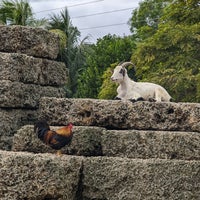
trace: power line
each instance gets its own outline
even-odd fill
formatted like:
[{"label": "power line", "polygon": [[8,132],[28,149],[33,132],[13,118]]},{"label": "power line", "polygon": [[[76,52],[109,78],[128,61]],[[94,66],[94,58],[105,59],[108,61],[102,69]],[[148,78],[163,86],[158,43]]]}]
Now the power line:
[{"label": "power line", "polygon": [[71,19],[73,19],[80,18],[93,16],[107,14],[111,13],[124,11],[129,10],[135,9],[132,7],[131,8],[127,8],[115,10],[102,12],[96,13],[86,15],[71,17]]},{"label": "power line", "polygon": [[125,25],[126,24],[127,26],[127,23],[119,23],[115,24],[106,25],[91,27],[85,28],[81,28],[78,30],[84,30],[95,29],[108,27],[115,26]]},{"label": "power line", "polygon": [[[102,12],[96,13],[85,15],[78,16],[72,17],[70,18],[72,19],[88,17],[93,16],[107,14],[111,13],[120,12],[128,10],[131,10],[137,7],[129,7],[131,8],[126,8],[114,10]],[[78,30],[86,30],[102,28],[110,27],[114,26],[118,26],[127,25],[127,21],[126,23],[120,23],[104,25],[92,27],[81,28]],[[80,6],[84,5],[98,2],[103,1],[105,0],[96,0],[94,1],[93,1],[82,3],[72,5],[68,6],[65,6],[67,7],[71,7]],[[56,10],[64,8],[66,7],[60,7],[61,8],[56,8],[52,9],[39,11],[34,13],[35,14],[45,12]]]},{"label": "power line", "polygon": [[52,9],[39,11],[34,13],[35,14],[45,12],[49,12],[50,11],[62,9],[66,7],[73,7],[85,5],[98,2],[103,1],[105,0],[96,0],[94,1],[93,1],[82,3],[71,5],[63,7],[56,8]]}]

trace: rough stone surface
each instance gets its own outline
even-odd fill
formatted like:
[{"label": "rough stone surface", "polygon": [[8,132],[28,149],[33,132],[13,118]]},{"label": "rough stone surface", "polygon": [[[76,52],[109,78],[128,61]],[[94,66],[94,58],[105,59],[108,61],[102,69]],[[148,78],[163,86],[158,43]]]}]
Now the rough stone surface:
[{"label": "rough stone surface", "polygon": [[[74,135],[71,144],[63,148],[62,151],[64,154],[88,156],[98,156],[121,157],[136,158],[147,159],[151,158],[170,159],[196,160],[200,160],[200,134],[193,132],[177,132],[155,131],[122,130],[107,130],[102,128],[96,127],[84,127],[80,126],[73,129]],[[15,151],[27,151],[37,153],[52,152],[56,152],[50,148],[46,145],[41,142],[36,136],[33,131],[33,126],[27,125],[18,130],[14,136],[12,150]],[[52,130],[56,130],[59,127],[52,127],[51,126]]]},{"label": "rough stone surface", "polygon": [[200,132],[200,104],[198,103],[160,103],[140,102],[142,103],[135,104],[132,106],[132,110],[129,114],[128,119],[131,128],[133,127],[137,127],[138,129],[157,130],[174,130],[179,131],[177,130],[190,131],[195,131]]},{"label": "rough stone surface", "polygon": [[200,132],[200,104],[196,103],[171,103],[139,102],[133,103],[129,101],[104,100],[86,99],[47,98],[46,98],[42,98],[40,102],[40,116],[47,119],[53,125],[61,125],[66,124],[67,121],[70,121],[79,126],[98,126],[105,127],[109,129],[129,129],[152,130],[179,131],[192,131]]},{"label": "rough stone surface", "polygon": [[194,132],[184,132],[150,131],[128,130],[109,130],[103,133],[102,140],[102,149],[103,155],[108,156],[135,158],[147,159],[149,158],[172,159],[195,160],[200,160],[200,133]]},{"label": "rough stone surface", "polygon": [[61,88],[47,86],[43,87],[39,85],[31,84],[24,84],[20,82],[14,82],[7,80],[0,80],[0,86],[1,84],[0,91],[0,107],[15,108],[37,108],[39,103],[40,98],[44,96],[53,97],[64,97],[64,90]]},{"label": "rough stone surface", "polygon": [[[40,102],[40,113],[42,117],[47,119],[53,125],[59,125],[66,124],[66,121],[70,121],[79,126],[85,125],[92,126],[99,126],[111,128],[128,128],[126,120],[127,120],[127,114],[128,107],[127,109],[128,103],[122,103],[119,101],[100,100],[92,99],[78,99],[56,98],[42,98]],[[55,116],[50,116],[53,114]]]},{"label": "rough stone surface", "polygon": [[92,200],[94,199],[103,200],[107,199],[112,200],[155,200],[153,199],[160,200],[166,199],[171,200],[184,200],[189,199],[194,200],[198,200],[200,196],[200,161],[161,160],[155,159],[146,160],[118,158],[97,157],[95,158],[85,158],[83,170],[83,199]]},{"label": "rough stone surface", "polygon": [[73,200],[78,199],[78,192],[77,192],[80,179],[80,174],[82,166],[82,162],[83,158],[79,157],[63,156],[59,157],[55,155],[45,154],[34,154],[18,152],[16,153],[10,152],[0,151],[0,196],[1,200],[6,200],[10,199],[15,200],[25,199],[30,200],[42,200],[46,199]]},{"label": "rough stone surface", "polygon": [[[74,127],[73,130],[73,138],[71,144],[66,146],[62,148],[62,153],[64,154],[88,156],[98,156],[102,155],[101,142],[101,136],[104,129],[103,128],[93,127]],[[37,137],[33,130],[33,126],[31,125],[27,125],[18,130],[16,134],[14,136],[12,148],[13,151],[25,151],[37,153],[46,153],[48,152],[55,153],[56,151],[41,142]],[[51,127],[52,131],[57,129],[61,127]]]},{"label": "rough stone surface", "polygon": [[61,86],[67,83],[67,69],[64,63],[53,61],[47,59],[35,58],[31,56],[28,56],[24,54],[12,53],[0,53],[0,80],[7,80],[20,82],[27,83],[44,85],[53,86]]},{"label": "rough stone surface", "polygon": [[14,133],[19,129],[26,124],[33,124],[34,121],[38,118],[38,114],[37,110],[33,110],[15,109],[6,109],[0,108],[0,149],[9,150],[11,149],[12,141]]},{"label": "rough stone surface", "polygon": [[4,26],[0,25],[0,34],[1,38],[0,43],[0,51],[2,52],[17,53],[21,53],[37,57],[55,59],[57,56],[59,52],[59,37],[55,34],[45,30],[44,29],[28,27],[18,26]]}]

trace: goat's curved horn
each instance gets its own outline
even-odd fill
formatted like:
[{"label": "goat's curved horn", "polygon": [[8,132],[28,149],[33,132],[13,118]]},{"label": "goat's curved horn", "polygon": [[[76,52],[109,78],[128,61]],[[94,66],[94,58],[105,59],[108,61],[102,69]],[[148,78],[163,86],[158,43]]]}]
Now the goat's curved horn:
[{"label": "goat's curved horn", "polygon": [[131,62],[125,62],[120,65],[123,67],[125,67],[130,65],[134,66],[135,65]]},{"label": "goat's curved horn", "polygon": [[121,61],[118,65],[119,66],[121,66],[124,62],[125,61]]}]

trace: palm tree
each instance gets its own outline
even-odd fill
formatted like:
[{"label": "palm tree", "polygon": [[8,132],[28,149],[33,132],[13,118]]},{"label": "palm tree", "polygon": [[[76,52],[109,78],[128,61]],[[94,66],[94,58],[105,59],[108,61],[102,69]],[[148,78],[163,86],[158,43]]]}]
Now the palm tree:
[{"label": "palm tree", "polygon": [[69,82],[67,85],[67,97],[71,97],[76,93],[78,75],[81,68],[84,66],[85,62],[85,58],[84,54],[86,49],[85,40],[89,37],[85,37],[80,43],[79,41],[80,33],[78,29],[72,25],[72,23],[67,9],[61,11],[60,15],[52,15],[49,24],[49,29],[59,29],[63,31],[66,35],[66,48],[62,49],[60,54],[60,58],[59,59],[65,63],[69,70]]},{"label": "palm tree", "polygon": [[33,15],[32,10],[27,0],[3,0],[0,5],[0,21],[4,23],[4,24],[15,25],[21,25],[25,26],[27,25],[29,20],[31,19]]},{"label": "palm tree", "polygon": [[73,51],[75,47],[76,47],[78,42],[78,38],[80,35],[80,33],[77,28],[73,26],[67,9],[61,11],[60,15],[53,14],[51,17],[49,24],[49,29],[59,29],[63,31],[66,35],[67,39],[66,43],[67,49],[66,48],[67,54],[68,55],[64,57],[68,60],[65,60],[67,65],[73,58],[72,54],[73,55],[74,54]]},{"label": "palm tree", "polygon": [[37,19],[33,17],[32,17],[27,21],[27,25],[32,27],[36,27],[46,29],[47,28],[49,23],[48,21],[49,20],[45,18]]}]

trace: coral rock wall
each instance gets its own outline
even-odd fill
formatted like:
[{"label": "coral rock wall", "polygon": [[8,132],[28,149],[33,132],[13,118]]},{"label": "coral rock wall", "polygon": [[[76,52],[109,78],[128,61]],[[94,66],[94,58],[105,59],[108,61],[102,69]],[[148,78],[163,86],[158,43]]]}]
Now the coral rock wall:
[{"label": "coral rock wall", "polygon": [[[173,103],[139,102],[87,99],[65,99],[62,87],[66,83],[67,73],[65,65],[55,61],[59,49],[57,36],[44,30],[17,26],[0,26],[0,150],[0,172],[0,200],[111,200],[175,200],[199,200],[200,194],[200,103]],[[42,143],[36,136],[33,130],[33,122],[39,118],[45,118],[54,130],[70,122],[74,123],[72,143],[62,149],[63,155],[58,157],[53,149]]]},{"label": "coral rock wall", "polygon": [[19,26],[0,26],[0,102],[0,149],[10,149],[14,133],[23,125],[32,123],[38,116],[37,111],[39,103],[39,99],[44,96],[53,97],[64,97],[63,85],[65,84],[67,77],[67,71],[66,67],[63,63],[55,61],[59,51],[59,40],[58,36],[45,30]]}]

